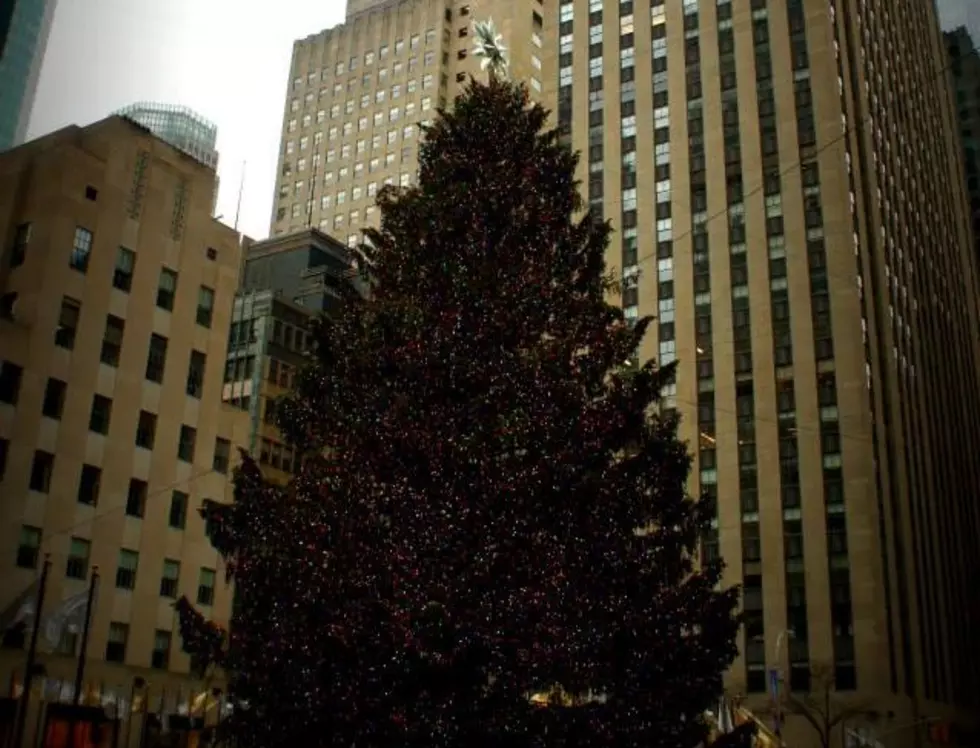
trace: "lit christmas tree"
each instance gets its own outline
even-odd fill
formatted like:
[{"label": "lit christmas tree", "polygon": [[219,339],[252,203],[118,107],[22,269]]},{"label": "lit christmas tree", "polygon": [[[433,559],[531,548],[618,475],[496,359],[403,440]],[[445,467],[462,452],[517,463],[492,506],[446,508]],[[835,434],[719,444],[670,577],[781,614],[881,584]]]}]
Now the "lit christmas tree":
[{"label": "lit christmas tree", "polygon": [[239,603],[228,638],[183,604],[184,639],[199,659],[224,667],[237,708],[224,727],[239,748],[408,746],[422,748],[542,748],[556,746],[693,748],[708,737],[704,712],[718,702],[722,674],[736,656],[737,590],[719,591],[720,564],[697,569],[695,548],[713,510],[684,493],[691,462],[671,411],[658,408],[660,391],[674,376],[673,367],[626,368],[651,320],[630,325],[608,299],[614,283],[603,267],[610,229],[580,215],[573,154],[560,145],[543,109],[529,105],[527,92],[491,71],[489,84],[474,83],[429,129],[421,147],[419,186],[381,191],[381,230],[369,231],[360,266],[373,283],[370,299],[352,298],[339,315],[317,323],[315,360],[280,410],[282,428],[308,459],[288,491],[266,486],[250,461],[238,472],[235,504],[214,510],[214,539],[236,578]]}]

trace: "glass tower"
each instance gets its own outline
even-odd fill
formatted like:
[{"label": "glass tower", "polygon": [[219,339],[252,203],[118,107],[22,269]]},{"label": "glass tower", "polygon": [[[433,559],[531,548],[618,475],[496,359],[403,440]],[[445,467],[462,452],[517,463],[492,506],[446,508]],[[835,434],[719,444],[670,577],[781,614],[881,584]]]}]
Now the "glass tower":
[{"label": "glass tower", "polygon": [[121,109],[117,113],[147,128],[155,135],[171,145],[210,167],[216,170],[218,159],[218,153],[216,149],[217,126],[186,107],[165,104],[140,102]]},{"label": "glass tower", "polygon": [[56,0],[15,0],[0,3],[0,152],[22,143],[26,133]]}]

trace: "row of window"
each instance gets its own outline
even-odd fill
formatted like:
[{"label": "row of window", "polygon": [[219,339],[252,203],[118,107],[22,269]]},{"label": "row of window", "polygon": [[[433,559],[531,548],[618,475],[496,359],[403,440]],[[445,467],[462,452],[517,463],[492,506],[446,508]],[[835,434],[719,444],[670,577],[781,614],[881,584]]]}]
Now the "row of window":
[{"label": "row of window", "polygon": [[[70,267],[81,273],[87,273],[93,248],[94,236],[88,228],[76,226],[69,262]],[[136,253],[125,247],[120,246],[117,251],[112,281],[113,287],[126,293],[131,291],[136,262]],[[163,267],[160,272],[156,297],[156,306],[167,311],[173,311],[177,291],[178,275],[176,271]],[[27,259],[32,227],[32,223],[23,223],[17,227],[9,262],[11,269],[23,264]],[[195,319],[197,324],[207,328],[212,326],[215,296],[212,288],[203,285],[199,287]],[[67,309],[68,321],[77,323],[77,314],[80,309],[80,302],[72,300]],[[74,330],[64,339],[71,341],[66,347],[71,347],[74,340]],[[63,316],[67,310],[63,304]]]}]

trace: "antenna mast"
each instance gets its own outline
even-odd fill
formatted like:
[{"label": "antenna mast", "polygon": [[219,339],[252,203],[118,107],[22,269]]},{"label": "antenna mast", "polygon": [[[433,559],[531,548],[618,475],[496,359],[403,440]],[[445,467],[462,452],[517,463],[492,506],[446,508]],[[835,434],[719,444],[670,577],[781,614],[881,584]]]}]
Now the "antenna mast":
[{"label": "antenna mast", "polygon": [[240,214],[241,208],[242,196],[244,188],[245,176],[247,161],[243,161],[242,173],[241,178],[240,187],[238,195],[236,211],[235,217],[234,228],[237,232],[239,225]]}]

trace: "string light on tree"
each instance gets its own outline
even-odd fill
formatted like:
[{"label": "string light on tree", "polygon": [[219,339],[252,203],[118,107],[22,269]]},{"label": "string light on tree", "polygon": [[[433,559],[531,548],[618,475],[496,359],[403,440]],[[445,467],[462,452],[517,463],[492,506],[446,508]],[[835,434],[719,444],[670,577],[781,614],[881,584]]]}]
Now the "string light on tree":
[{"label": "string light on tree", "polygon": [[572,748],[694,748],[707,738],[706,710],[718,703],[722,674],[736,657],[738,591],[720,589],[722,563],[696,564],[697,543],[714,516],[713,507],[684,493],[691,462],[671,410],[656,408],[675,371],[650,362],[627,372],[622,365],[638,347],[651,319],[630,324],[607,299],[614,282],[603,265],[611,228],[584,216],[575,180],[577,158],[566,149],[524,87],[507,81],[503,43],[490,21],[475,28],[490,82],[475,82],[428,128],[420,150],[420,178],[416,187],[386,187],[379,195],[381,229],[368,231],[358,269],[372,282],[370,299],[350,298],[336,315],[316,323],[315,356],[277,412],[284,435],[305,457],[302,470],[287,490],[268,485],[248,458],[237,473],[234,504],[209,508],[213,541],[235,577],[238,600],[229,634],[211,626],[187,604],[180,605],[183,638],[198,664],[219,663],[229,676],[229,696],[239,706],[221,726],[238,748]]}]

